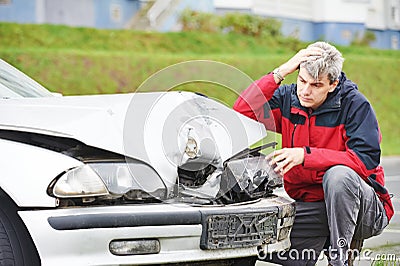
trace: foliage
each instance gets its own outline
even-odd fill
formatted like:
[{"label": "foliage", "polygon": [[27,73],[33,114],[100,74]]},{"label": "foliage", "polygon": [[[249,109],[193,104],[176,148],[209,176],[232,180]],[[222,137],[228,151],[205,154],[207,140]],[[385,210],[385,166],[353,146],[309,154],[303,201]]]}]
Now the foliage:
[{"label": "foliage", "polygon": [[195,11],[186,8],[181,14],[180,19],[183,31],[191,31],[212,32],[227,33],[231,32],[233,33],[256,37],[265,36],[277,37],[280,36],[281,22],[274,19],[261,17],[261,16],[236,12],[232,13],[227,13],[221,16],[214,14]]},{"label": "foliage", "polygon": [[192,31],[213,32],[218,32],[220,27],[220,21],[217,16],[211,13],[201,12],[196,11],[188,9],[186,9],[181,13],[180,17],[180,21],[182,24],[182,30],[185,31]]},{"label": "foliage", "polygon": [[376,36],[375,36],[374,32],[367,30],[367,32],[366,30],[362,36],[359,36],[359,34],[355,35],[357,36],[352,40],[351,45],[366,46],[370,46],[370,44],[376,40]]},{"label": "foliage", "polygon": [[269,18],[265,18],[249,14],[233,13],[227,13],[225,16],[221,17],[221,27],[224,32],[233,32],[245,35],[258,37],[268,35],[274,37],[276,37],[280,35],[281,26],[280,22],[274,19]]}]

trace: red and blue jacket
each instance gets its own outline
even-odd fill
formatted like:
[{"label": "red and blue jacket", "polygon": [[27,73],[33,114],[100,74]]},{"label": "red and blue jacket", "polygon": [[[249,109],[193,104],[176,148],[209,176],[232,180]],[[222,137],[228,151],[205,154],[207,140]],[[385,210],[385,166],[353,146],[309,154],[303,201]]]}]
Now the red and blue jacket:
[{"label": "red and blue jacket", "polygon": [[356,84],[346,78],[346,75],[342,72],[337,86],[333,92],[329,93],[324,103],[317,109],[311,112],[300,104],[296,91],[298,86],[295,84],[279,86],[274,80],[272,73],[268,74],[252,84],[242,93],[235,103],[233,108],[237,111],[264,124],[267,130],[275,131],[282,134],[282,148],[303,147],[305,152],[304,163],[293,168],[284,176],[284,187],[289,196],[296,200],[310,202],[324,200],[324,195],[322,185],[322,179],[326,170],[335,165],[345,165],[357,172],[368,184],[372,186],[383,203],[389,220],[393,215],[394,211],[390,196],[384,185],[384,172],[380,164],[381,151],[380,147],[381,135],[374,111],[367,99],[359,92]]}]

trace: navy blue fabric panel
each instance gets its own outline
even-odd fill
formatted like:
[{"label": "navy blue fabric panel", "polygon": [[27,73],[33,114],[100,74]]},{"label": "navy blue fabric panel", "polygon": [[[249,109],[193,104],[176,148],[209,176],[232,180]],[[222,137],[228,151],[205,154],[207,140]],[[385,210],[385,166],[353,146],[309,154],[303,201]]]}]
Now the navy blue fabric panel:
[{"label": "navy blue fabric panel", "polygon": [[345,123],[345,116],[343,116],[343,112],[339,111],[328,112],[320,114],[316,117],[316,122],[315,120],[316,126],[330,127],[330,128],[339,126],[340,125]]},{"label": "navy blue fabric panel", "polygon": [[304,125],[306,120],[306,117],[304,115],[298,114],[290,114],[290,115],[289,119],[292,124]]},{"label": "navy blue fabric panel", "polygon": [[350,138],[347,144],[350,149],[352,149],[363,162],[368,170],[373,169],[379,165],[381,153],[379,140],[380,136],[379,128],[375,114],[370,104],[364,96],[357,91],[353,91],[354,94],[347,106],[349,106],[348,110],[346,110],[347,115],[345,125],[346,134]]},{"label": "navy blue fabric panel", "polygon": [[[292,84],[290,85],[282,85],[276,90],[275,91],[272,98],[268,101],[269,107],[270,105],[271,110],[278,108],[280,108],[282,113],[282,117],[290,118],[291,102],[294,93],[295,95],[296,93],[296,84]],[[269,114],[266,114],[267,108],[264,108],[264,117],[267,118],[269,117]]]}]

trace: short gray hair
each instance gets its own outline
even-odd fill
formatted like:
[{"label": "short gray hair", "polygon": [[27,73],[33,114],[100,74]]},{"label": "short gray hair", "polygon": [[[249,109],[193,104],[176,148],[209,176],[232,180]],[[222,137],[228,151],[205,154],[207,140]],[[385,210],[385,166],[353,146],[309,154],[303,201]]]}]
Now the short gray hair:
[{"label": "short gray hair", "polygon": [[310,44],[307,48],[313,47],[317,47],[323,49],[324,51],[320,57],[315,60],[310,60],[303,62],[300,66],[305,68],[310,75],[316,80],[322,75],[327,75],[328,78],[331,84],[338,79],[341,73],[343,65],[344,59],[339,51],[333,46],[325,42],[317,42]]}]

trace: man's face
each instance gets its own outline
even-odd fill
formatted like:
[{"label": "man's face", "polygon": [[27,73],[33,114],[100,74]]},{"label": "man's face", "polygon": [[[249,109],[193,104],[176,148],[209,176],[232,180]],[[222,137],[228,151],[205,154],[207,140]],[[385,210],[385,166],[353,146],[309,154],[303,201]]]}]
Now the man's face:
[{"label": "man's face", "polygon": [[316,80],[311,76],[309,74],[304,68],[300,68],[300,70],[297,79],[297,95],[299,99],[302,106],[307,108],[311,108],[315,110],[324,103],[327,97],[328,93],[334,91],[338,83],[338,80],[331,84],[327,76],[327,75],[320,76],[318,80]]}]

